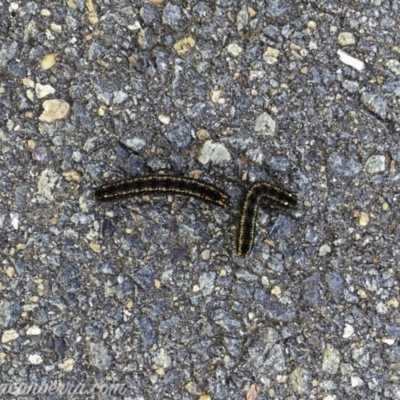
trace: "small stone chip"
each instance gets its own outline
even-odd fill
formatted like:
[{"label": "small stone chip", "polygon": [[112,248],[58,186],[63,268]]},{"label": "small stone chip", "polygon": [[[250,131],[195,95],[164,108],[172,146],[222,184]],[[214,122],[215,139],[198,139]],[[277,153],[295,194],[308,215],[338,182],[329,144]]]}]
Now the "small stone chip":
[{"label": "small stone chip", "polygon": [[54,66],[56,61],[57,55],[56,53],[51,53],[46,55],[45,55],[41,61],[41,67],[43,70],[47,70],[53,67]]},{"label": "small stone chip", "polygon": [[78,183],[82,181],[82,174],[81,172],[74,169],[72,169],[62,173],[62,174],[67,181],[71,181],[76,182]]},{"label": "small stone chip", "polygon": [[232,43],[227,46],[227,51],[234,57],[238,56],[243,50],[239,45],[235,43]]},{"label": "small stone chip", "polygon": [[369,157],[365,165],[365,167],[368,173],[376,173],[385,171],[385,156],[383,155],[375,155],[370,157]]},{"label": "small stone chip", "polygon": [[357,293],[361,299],[365,299],[367,298],[367,294],[366,293],[363,289],[359,289],[357,292]]},{"label": "small stone chip", "polygon": [[336,374],[337,371],[339,367],[340,361],[340,352],[330,344],[327,344],[324,351],[322,365],[322,371],[327,373],[330,374]]},{"label": "small stone chip", "polygon": [[342,50],[340,48],[337,52],[338,56],[339,54],[340,61],[347,65],[351,66],[359,71],[362,71],[365,67],[365,63],[362,61],[351,56]]},{"label": "small stone chip", "polygon": [[19,336],[18,332],[16,330],[12,329],[11,329],[3,332],[2,339],[2,343],[6,343],[14,340],[18,338]]},{"label": "small stone chip", "polygon": [[171,121],[170,117],[162,114],[161,113],[158,117],[159,121],[163,123],[164,124],[168,125],[170,122]]},{"label": "small stone chip", "polygon": [[187,37],[175,43],[174,46],[175,51],[180,55],[182,55],[186,54],[189,50],[195,46],[195,40],[191,37]]},{"label": "small stone chip", "polygon": [[91,248],[93,252],[98,253],[102,252],[101,251],[101,245],[99,243],[92,241],[89,242],[89,247]]},{"label": "small stone chip", "polygon": [[361,212],[360,214],[359,225],[362,226],[367,226],[369,223],[369,214],[365,212]]},{"label": "small stone chip", "polygon": [[40,115],[39,120],[43,122],[51,123],[59,119],[62,119],[66,117],[68,113],[70,108],[69,104],[65,101],[60,99],[55,99],[51,100],[48,100],[43,103],[44,112]]},{"label": "small stone chip", "polygon": [[41,331],[40,327],[36,326],[37,325],[33,325],[27,329],[26,334],[29,336],[33,336],[40,335]]},{"label": "small stone chip", "polygon": [[263,57],[264,61],[268,64],[274,64],[278,62],[278,58],[280,53],[279,50],[269,47],[266,48],[268,49],[264,52]]},{"label": "small stone chip", "polygon": [[200,129],[200,130],[196,132],[198,139],[203,140],[209,139],[210,135],[208,131],[204,129]]},{"label": "small stone chip", "polygon": [[71,358],[67,359],[63,362],[59,364],[58,363],[58,368],[61,370],[68,372],[72,371],[75,363],[75,360]]},{"label": "small stone chip", "polygon": [[198,157],[199,162],[205,165],[211,161],[215,164],[220,164],[231,159],[230,153],[228,151],[225,146],[219,143],[215,143],[208,139],[204,144],[201,150],[199,158]]},{"label": "small stone chip", "polygon": [[270,115],[265,112],[261,114],[256,118],[254,128],[255,132],[260,132],[264,134],[265,135],[271,135],[275,133],[276,125],[275,121],[274,121]]},{"label": "small stone chip", "polygon": [[354,329],[352,325],[348,324],[345,324],[343,335],[342,337],[346,339],[351,337],[354,333]]},{"label": "small stone chip", "polygon": [[392,299],[388,301],[387,300],[387,305],[390,307],[394,308],[398,308],[399,306],[399,301],[395,298]]},{"label": "small stone chip", "polygon": [[29,355],[28,359],[31,364],[36,365],[41,364],[43,361],[42,357],[38,354],[31,354],[33,355]]},{"label": "small stone chip", "polygon": [[86,0],[86,8],[89,14],[89,22],[92,24],[90,25],[94,25],[98,23],[98,17],[92,0]]},{"label": "small stone chip", "polygon": [[204,260],[208,260],[210,259],[211,251],[208,249],[204,250],[201,254],[201,258]]},{"label": "small stone chip", "polygon": [[271,290],[271,294],[276,295],[274,296],[279,296],[281,293],[281,289],[280,287],[276,285],[277,286],[274,286]]},{"label": "small stone chip", "polygon": [[356,39],[353,33],[349,32],[341,32],[338,36],[338,41],[341,46],[344,46],[353,45],[356,43]]}]

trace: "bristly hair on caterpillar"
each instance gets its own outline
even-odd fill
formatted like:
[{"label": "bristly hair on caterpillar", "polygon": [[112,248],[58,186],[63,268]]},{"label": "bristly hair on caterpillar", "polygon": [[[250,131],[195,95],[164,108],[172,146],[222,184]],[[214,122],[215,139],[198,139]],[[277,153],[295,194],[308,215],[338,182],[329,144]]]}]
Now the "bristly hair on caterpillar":
[{"label": "bristly hair on caterpillar", "polygon": [[104,185],[95,190],[94,195],[95,199],[102,202],[117,200],[143,194],[158,193],[170,193],[184,195],[200,199],[207,202],[220,206],[225,206],[229,199],[229,196],[223,190],[212,184],[192,178],[158,175],[133,178]]},{"label": "bristly hair on caterpillar", "polygon": [[259,182],[253,184],[247,191],[244,200],[239,221],[237,245],[237,254],[241,257],[246,257],[252,250],[254,243],[256,219],[259,205],[259,201],[263,198],[267,198],[272,204],[279,205],[283,207],[292,208],[297,207],[297,197],[293,194],[266,182]]}]

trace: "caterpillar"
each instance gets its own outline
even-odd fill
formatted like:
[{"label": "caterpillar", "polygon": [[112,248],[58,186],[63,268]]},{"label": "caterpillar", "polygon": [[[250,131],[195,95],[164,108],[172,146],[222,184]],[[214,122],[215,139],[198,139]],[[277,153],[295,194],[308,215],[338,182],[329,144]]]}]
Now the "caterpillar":
[{"label": "caterpillar", "polygon": [[241,257],[246,257],[252,250],[254,243],[256,218],[260,199],[266,197],[274,204],[289,208],[295,208],[297,205],[297,200],[296,196],[282,189],[265,182],[260,182],[254,184],[247,190],[240,215],[238,231],[237,248],[237,254]]},{"label": "caterpillar", "polygon": [[139,177],[107,184],[100,187],[95,190],[94,195],[95,199],[99,201],[109,201],[132,197],[136,195],[152,193],[171,193],[185,195],[200,199],[219,206],[224,206],[230,198],[224,191],[213,185],[206,182],[191,178],[156,175],[152,176]]}]

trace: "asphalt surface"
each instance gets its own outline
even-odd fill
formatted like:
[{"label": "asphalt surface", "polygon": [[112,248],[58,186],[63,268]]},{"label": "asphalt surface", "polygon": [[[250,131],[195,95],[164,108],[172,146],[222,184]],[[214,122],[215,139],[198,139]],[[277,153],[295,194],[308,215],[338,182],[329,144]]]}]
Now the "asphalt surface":
[{"label": "asphalt surface", "polygon": [[[0,1],[0,391],[4,399],[16,398],[18,393],[33,399],[82,399],[285,400],[400,399],[400,248],[399,207],[400,189],[400,21],[398,0],[320,1],[246,1],[97,1],[72,0],[44,2]],[[225,208],[179,194],[151,194],[102,204],[94,199],[93,190],[101,185],[137,176],[162,174],[195,178],[217,185],[231,196]],[[298,196],[298,207],[290,210],[262,200],[256,221],[254,248],[246,258],[236,255],[236,240],[241,206],[247,188],[256,181],[266,181]]]}]

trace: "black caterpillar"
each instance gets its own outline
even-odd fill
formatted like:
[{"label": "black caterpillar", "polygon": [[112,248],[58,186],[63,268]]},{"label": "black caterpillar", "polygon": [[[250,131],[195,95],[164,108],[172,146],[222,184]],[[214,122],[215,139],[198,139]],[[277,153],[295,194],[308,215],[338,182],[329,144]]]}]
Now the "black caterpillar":
[{"label": "black caterpillar", "polygon": [[94,195],[96,200],[101,201],[109,201],[122,199],[142,194],[155,193],[172,193],[185,195],[200,199],[219,206],[224,206],[230,198],[224,191],[213,185],[206,182],[191,178],[157,175],[155,176],[149,176],[134,178],[116,182],[102,186],[95,190]]},{"label": "black caterpillar", "polygon": [[274,204],[280,205],[284,207],[293,208],[297,206],[297,200],[296,196],[284,190],[265,182],[260,182],[252,185],[246,193],[241,212],[238,229],[237,250],[237,254],[241,257],[246,257],[252,250],[254,243],[256,218],[260,199],[264,197],[268,198]]}]

